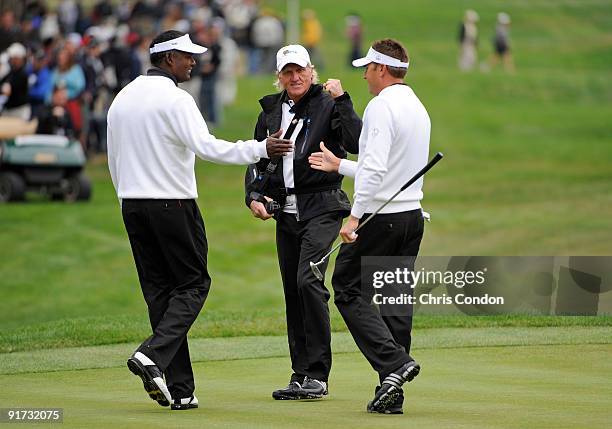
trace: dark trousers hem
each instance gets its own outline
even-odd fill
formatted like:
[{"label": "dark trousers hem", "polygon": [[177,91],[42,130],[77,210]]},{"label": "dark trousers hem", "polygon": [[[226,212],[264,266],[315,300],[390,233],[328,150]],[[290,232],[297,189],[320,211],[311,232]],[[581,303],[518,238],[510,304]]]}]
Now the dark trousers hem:
[{"label": "dark trousers hem", "polygon": [[[332,361],[331,346],[331,330],[328,305],[330,294],[322,281],[317,280],[310,268],[310,261],[318,261],[330,248],[340,229],[342,217],[337,211],[320,215],[306,221],[298,221],[294,215],[281,212],[277,217],[276,238],[279,263],[284,291],[288,339],[292,368],[295,374],[303,374],[309,377],[324,381],[328,379]],[[320,271],[325,272],[326,266],[322,266]]]},{"label": "dark trousers hem", "polygon": [[127,200],[122,201],[122,213],[132,250],[143,295],[147,305],[152,335],[143,342],[138,350],[145,354],[163,371],[171,394],[178,397],[190,397],[195,387],[189,352],[187,334],[205,302],[211,282],[207,269],[207,242],[203,219],[194,200]]},{"label": "dark trousers hem", "polygon": [[382,378],[412,359],[410,355],[412,316],[395,317],[382,316],[372,303],[364,298],[372,296],[371,292],[362,290],[361,277],[361,256],[417,256],[423,233],[423,221],[421,209],[407,212],[378,215],[360,230],[359,237],[355,243],[342,245],[337,259],[332,281],[335,296],[334,300],[358,347],[373,368]]}]

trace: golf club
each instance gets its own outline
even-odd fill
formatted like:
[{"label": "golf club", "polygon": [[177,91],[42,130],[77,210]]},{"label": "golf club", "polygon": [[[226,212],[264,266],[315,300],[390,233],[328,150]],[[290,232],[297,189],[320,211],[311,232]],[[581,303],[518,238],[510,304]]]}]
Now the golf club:
[{"label": "golf club", "polygon": [[[441,152],[437,152],[435,156],[431,159],[427,165],[418,172],[407,182],[392,196],[374,212],[353,231],[355,232],[359,231],[364,226],[385,207],[399,194],[420,178],[436,164],[440,160],[444,157]],[[316,263],[310,261],[310,267],[313,273],[318,280],[322,281],[324,277],[323,274],[319,268],[320,265],[344,243],[340,242],[335,246]]]}]

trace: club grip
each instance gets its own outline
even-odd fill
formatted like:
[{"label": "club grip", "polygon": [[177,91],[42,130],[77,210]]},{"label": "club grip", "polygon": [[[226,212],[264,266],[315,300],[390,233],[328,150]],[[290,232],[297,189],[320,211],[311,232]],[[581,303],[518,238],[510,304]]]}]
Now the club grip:
[{"label": "club grip", "polygon": [[404,190],[415,182],[420,178],[428,171],[439,161],[445,156],[441,152],[437,152],[434,157],[430,160],[428,164],[424,167],[415,175],[407,182],[402,186],[400,191]]}]

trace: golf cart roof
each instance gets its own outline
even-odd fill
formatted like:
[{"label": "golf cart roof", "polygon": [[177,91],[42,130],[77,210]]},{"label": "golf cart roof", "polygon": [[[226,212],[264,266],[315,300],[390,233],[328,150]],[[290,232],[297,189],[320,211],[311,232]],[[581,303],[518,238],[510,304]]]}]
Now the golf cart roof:
[{"label": "golf cart roof", "polygon": [[54,135],[37,134],[35,135],[25,135],[17,136],[14,140],[14,144],[17,146],[27,146],[31,145],[44,146],[67,147],[70,142],[68,138],[64,136]]}]

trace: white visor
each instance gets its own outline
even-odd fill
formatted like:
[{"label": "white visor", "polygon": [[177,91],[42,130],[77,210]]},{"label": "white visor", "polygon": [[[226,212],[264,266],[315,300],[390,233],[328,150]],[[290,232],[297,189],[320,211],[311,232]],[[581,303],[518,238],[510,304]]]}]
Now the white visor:
[{"label": "white visor", "polygon": [[195,54],[201,54],[207,51],[207,48],[193,43],[190,38],[188,34],[186,34],[177,38],[163,42],[155,44],[150,50],[150,54],[174,50]]},{"label": "white visor", "polygon": [[374,62],[375,63],[387,65],[392,67],[405,68],[407,69],[409,66],[409,62],[401,62],[400,60],[378,52],[371,47],[370,48],[366,56],[352,61],[352,65],[355,67],[361,67],[365,66],[370,63]]}]

